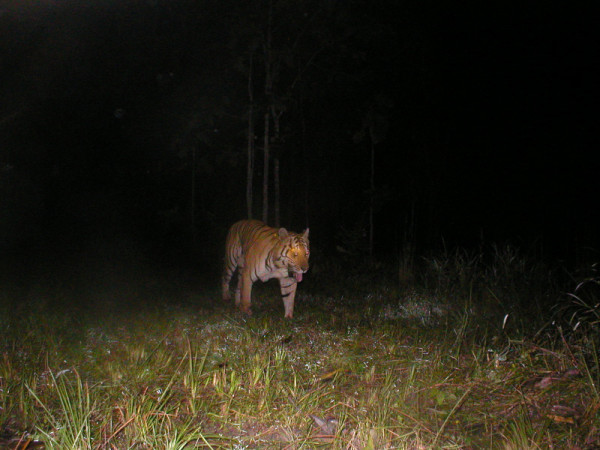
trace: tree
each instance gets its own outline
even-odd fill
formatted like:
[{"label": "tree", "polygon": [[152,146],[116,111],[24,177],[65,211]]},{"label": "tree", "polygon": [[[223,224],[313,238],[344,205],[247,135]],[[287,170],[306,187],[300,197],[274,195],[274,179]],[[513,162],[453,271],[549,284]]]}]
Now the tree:
[{"label": "tree", "polygon": [[253,63],[254,50],[252,47],[249,52],[248,85],[248,97],[249,101],[248,108],[247,150],[247,160],[246,183],[246,195],[247,217],[252,220],[253,214],[253,185],[255,148],[254,143],[254,98],[253,75],[254,68]]},{"label": "tree", "polygon": [[[273,0],[269,0],[268,11],[268,20],[263,43],[263,47],[265,71],[265,81],[264,92],[266,100],[266,105],[264,115],[264,145],[263,150],[264,154],[263,167],[263,191],[262,218],[263,222],[267,223],[269,218],[269,177],[270,155],[270,143],[271,139],[270,132],[270,126],[273,92],[273,80],[275,73],[272,43],[273,33],[272,27],[273,11]],[[275,226],[279,226],[276,222]]]},{"label": "tree", "polygon": [[357,143],[368,137],[369,141],[370,151],[369,201],[369,256],[373,257],[374,223],[375,202],[376,196],[375,169],[375,154],[376,146],[386,138],[388,128],[387,111],[392,105],[391,101],[384,95],[378,94],[372,99],[367,107],[361,130],[355,134],[354,139]]},{"label": "tree", "polygon": [[240,52],[239,46],[245,46],[245,58],[236,58],[238,70],[244,73],[248,80],[247,137],[246,205],[248,218],[253,214],[253,191],[255,147],[255,134],[256,118],[259,114],[263,119],[262,152],[262,220],[266,222],[272,221],[278,227],[281,214],[281,159],[284,154],[283,116],[295,105],[299,106],[298,89],[302,87],[301,79],[306,78],[318,55],[332,43],[327,31],[330,23],[325,19],[333,13],[334,5],[324,5],[306,0],[301,2],[266,0],[257,6],[240,5],[233,14],[231,45],[232,53]]}]

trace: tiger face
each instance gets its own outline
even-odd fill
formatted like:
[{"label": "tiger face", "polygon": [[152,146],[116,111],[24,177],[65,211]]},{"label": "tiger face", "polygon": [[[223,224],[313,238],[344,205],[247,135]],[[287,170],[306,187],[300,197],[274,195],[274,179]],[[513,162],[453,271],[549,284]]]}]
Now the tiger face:
[{"label": "tiger face", "polygon": [[[281,259],[283,264],[288,268],[290,275],[294,276],[297,282],[301,282],[303,274],[307,272],[309,268],[309,258],[310,254],[308,238],[308,230],[307,228],[303,234],[295,234],[288,237],[289,241],[285,243]],[[281,229],[280,230],[280,235],[282,230],[286,233],[285,229]]]}]

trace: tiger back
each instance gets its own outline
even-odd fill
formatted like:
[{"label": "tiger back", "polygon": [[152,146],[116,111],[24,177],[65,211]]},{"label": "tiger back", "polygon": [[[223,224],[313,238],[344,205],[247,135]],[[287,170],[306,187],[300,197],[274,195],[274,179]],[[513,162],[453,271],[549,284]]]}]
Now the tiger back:
[{"label": "tiger back", "polygon": [[244,313],[251,314],[251,293],[252,285],[256,280],[266,281],[275,277],[279,280],[286,318],[293,318],[295,296],[298,282],[302,281],[303,275],[309,268],[309,231],[308,227],[302,234],[289,232],[284,228],[273,228],[257,220],[242,220],[232,225],[227,234],[223,277],[222,282],[222,296],[225,301],[229,301],[231,297],[229,284],[236,270],[238,271],[237,284],[235,291],[235,303]]}]

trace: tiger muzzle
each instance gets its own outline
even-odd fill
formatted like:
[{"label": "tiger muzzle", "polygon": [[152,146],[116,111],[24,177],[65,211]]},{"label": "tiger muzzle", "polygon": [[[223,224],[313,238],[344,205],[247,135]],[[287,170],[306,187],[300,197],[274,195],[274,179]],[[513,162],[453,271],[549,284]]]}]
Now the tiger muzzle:
[{"label": "tiger muzzle", "polygon": [[299,267],[295,270],[294,270],[293,274],[297,282],[301,282],[303,277],[303,273],[307,272],[309,267],[308,264]]}]

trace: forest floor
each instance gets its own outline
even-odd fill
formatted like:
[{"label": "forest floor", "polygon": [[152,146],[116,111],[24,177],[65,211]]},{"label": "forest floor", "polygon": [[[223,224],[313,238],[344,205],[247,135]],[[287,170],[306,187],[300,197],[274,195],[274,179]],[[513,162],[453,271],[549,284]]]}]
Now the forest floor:
[{"label": "forest floor", "polygon": [[108,281],[101,285],[58,282],[24,286],[5,286],[0,297],[0,448],[147,449],[222,448],[231,449],[311,449],[548,448],[591,449],[600,447],[600,381],[597,278],[588,279],[595,291],[573,290],[575,296],[565,296],[547,280],[548,273],[519,259],[506,263],[506,252],[487,264],[459,253],[429,262],[418,282],[404,271],[375,264],[344,276],[343,265],[329,263],[315,266],[299,287],[294,319],[285,320],[276,282],[254,285],[254,316],[247,317],[221,301],[217,283],[191,283],[174,276],[165,281],[139,275],[134,283]]}]

